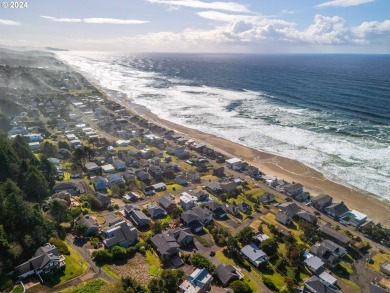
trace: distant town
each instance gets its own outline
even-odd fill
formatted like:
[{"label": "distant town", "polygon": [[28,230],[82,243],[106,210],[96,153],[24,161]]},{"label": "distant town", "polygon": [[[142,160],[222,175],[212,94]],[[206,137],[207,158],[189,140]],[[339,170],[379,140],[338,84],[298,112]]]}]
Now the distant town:
[{"label": "distant town", "polygon": [[[108,292],[313,292],[390,292],[390,229],[372,221],[361,211],[349,209],[344,202],[335,202],[329,194],[309,194],[299,182],[289,182],[269,176],[249,163],[216,150],[213,146],[145,119],[101,92],[79,74],[69,70],[63,65],[55,63],[58,67],[53,74],[44,70],[0,65],[0,77],[15,72],[31,71],[53,93],[50,99],[34,92],[34,98],[26,91],[13,101],[17,110],[2,113],[8,124],[0,140],[0,165],[5,174],[0,177],[0,210],[13,207],[10,194],[17,194],[30,213],[42,213],[42,218],[36,226],[52,225],[38,241],[10,235],[17,227],[7,223],[7,214],[0,211],[0,245],[4,244],[7,260],[0,264],[0,290],[7,292],[98,292],[102,288]],[[22,217],[21,226],[27,218],[15,208],[13,218]],[[15,247],[20,242],[20,248],[29,246],[16,256]]]}]

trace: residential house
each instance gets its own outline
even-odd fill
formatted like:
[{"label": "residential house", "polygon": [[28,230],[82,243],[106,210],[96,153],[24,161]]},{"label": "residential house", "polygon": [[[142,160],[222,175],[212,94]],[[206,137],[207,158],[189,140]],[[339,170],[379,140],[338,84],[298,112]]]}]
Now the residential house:
[{"label": "residential house", "polygon": [[307,211],[301,210],[295,216],[299,219],[301,219],[314,225],[318,224],[317,223],[317,216],[312,214],[311,213]]},{"label": "residential house", "polygon": [[60,192],[65,191],[71,194],[72,195],[78,195],[79,193],[79,189],[76,183],[71,181],[67,181],[69,182],[61,182],[54,185],[53,189],[55,192],[56,193]]},{"label": "residential house", "polygon": [[270,239],[270,237],[266,234],[259,232],[258,232],[253,236],[253,240],[254,240],[259,243],[261,244],[264,241],[268,239]]},{"label": "residential house", "polygon": [[187,192],[189,195],[196,199],[197,202],[201,202],[208,201],[209,197],[209,196],[206,192],[199,190],[195,189]]},{"label": "residential house", "polygon": [[102,166],[101,167],[103,172],[106,173],[111,173],[115,172],[115,169],[113,165],[111,164],[107,164]]},{"label": "residential house", "polygon": [[135,173],[137,179],[147,184],[147,182],[148,184],[151,178],[150,175],[146,172],[142,170],[136,170]]},{"label": "residential house", "polygon": [[250,165],[246,168],[246,174],[247,174],[251,177],[255,179],[259,179],[260,177],[260,172],[258,168]]},{"label": "residential house", "polygon": [[182,246],[186,246],[192,244],[194,240],[194,237],[189,228],[184,228],[177,227],[168,234],[174,237],[179,245]]},{"label": "residential house", "polygon": [[193,211],[200,217],[200,221],[204,224],[208,224],[208,223],[212,222],[213,218],[213,214],[207,209],[197,206],[195,207],[193,207],[192,210]]},{"label": "residential house", "polygon": [[162,182],[157,183],[150,186],[154,189],[155,192],[164,191],[167,189],[166,184]]},{"label": "residential house", "polygon": [[222,189],[220,183],[215,181],[210,181],[212,182],[207,182],[205,185],[206,190],[213,194],[217,195],[221,193],[222,191]]},{"label": "residential house", "polygon": [[166,255],[170,257],[171,257],[178,254],[180,246],[179,245],[174,237],[166,234],[160,234],[162,233],[154,235],[150,240],[152,245],[156,250],[159,255]]},{"label": "residential house", "polygon": [[101,190],[105,190],[107,187],[107,181],[104,177],[100,176],[94,176],[96,177],[92,177],[91,180],[96,191]]},{"label": "residential house", "polygon": [[341,218],[340,223],[345,224],[352,225],[350,226],[358,227],[364,223],[367,219],[367,215],[364,214],[355,210],[352,210],[348,212]]},{"label": "residential house", "polygon": [[112,174],[107,177],[107,181],[108,181],[107,185],[110,187],[114,185],[126,184],[125,183],[125,181],[121,173],[114,173],[116,174]]},{"label": "residential house", "polygon": [[310,250],[311,253],[317,256],[326,264],[332,267],[334,267],[338,265],[342,260],[342,259],[347,253],[346,249],[329,240],[324,240],[320,243],[318,243],[312,246]]},{"label": "residential house", "polygon": [[384,263],[380,265],[380,271],[387,275],[388,276],[390,276],[390,262],[387,261],[385,262]]},{"label": "residential house", "polygon": [[99,166],[94,162],[88,162],[84,165],[84,169],[89,175],[93,174],[97,174],[95,173],[99,170]]},{"label": "residential house", "polygon": [[168,196],[163,196],[165,197],[161,197],[158,201],[158,203],[162,208],[168,212],[171,211],[177,207],[176,203]]},{"label": "residential house", "polygon": [[193,170],[191,170],[186,173],[187,180],[188,180],[194,183],[199,183],[200,181],[200,174],[197,172]]},{"label": "residential house", "polygon": [[213,214],[215,218],[219,219],[224,218],[227,216],[226,208],[224,204],[218,202],[213,200],[214,201],[209,201],[205,203],[205,207],[209,209]]},{"label": "residential house", "polygon": [[107,208],[107,206],[111,204],[111,199],[109,195],[104,193],[97,192],[96,191],[95,196],[99,201],[101,204],[102,208]]},{"label": "residential house", "polygon": [[312,255],[308,253],[304,253],[307,254],[307,258],[304,261],[305,266],[314,274],[318,275],[324,271],[325,266],[324,262],[318,257]]},{"label": "residential house", "polygon": [[325,238],[329,239],[345,248],[349,246],[351,239],[347,236],[346,235],[339,232],[334,229],[333,229],[331,225],[327,223],[328,224],[322,225],[319,228]]},{"label": "residential house", "polygon": [[287,226],[291,224],[292,220],[292,217],[287,213],[283,211],[279,211],[275,216],[275,220],[282,224]]},{"label": "residential house", "polygon": [[303,293],[341,293],[341,291],[336,287],[323,280],[317,276],[314,275],[307,280],[306,280],[304,285],[301,291]]},{"label": "residential house", "polygon": [[331,205],[332,205],[333,198],[330,196],[326,194],[321,194],[311,199],[311,202],[312,206],[321,211],[325,209],[327,207]]},{"label": "residential house", "polygon": [[220,186],[223,192],[225,192],[229,194],[233,194],[237,192],[238,191],[237,189],[237,185],[236,183],[232,181],[233,182],[221,183]]},{"label": "residential house", "polygon": [[276,201],[276,199],[274,195],[270,193],[266,192],[265,193],[261,195],[257,198],[257,201],[260,205],[260,203],[269,204]]},{"label": "residential house", "polygon": [[201,223],[201,219],[199,215],[192,210],[188,210],[184,212],[183,212],[180,217],[181,221],[186,227],[190,228],[193,233],[197,233],[203,230],[203,224]]},{"label": "residential house", "polygon": [[192,208],[195,204],[196,198],[192,196],[188,193],[187,192],[183,192],[180,197],[180,201],[179,203],[181,207],[185,210],[188,210]]},{"label": "residential house", "polygon": [[34,275],[38,276],[42,283],[43,282],[42,275],[46,275],[54,272],[64,268],[66,264],[64,256],[60,252],[57,247],[49,243],[37,249],[33,257],[29,260],[25,262],[14,268],[13,275],[15,279],[22,279]]},{"label": "residential house", "polygon": [[227,212],[228,212],[234,216],[238,216],[240,213],[240,211],[238,207],[233,204],[228,204],[226,207]]},{"label": "residential house", "polygon": [[215,168],[213,171],[213,175],[219,177],[223,177],[225,176],[224,172],[224,168],[222,165],[221,167]]},{"label": "residential house", "polygon": [[338,220],[340,219],[349,212],[349,210],[346,205],[342,202],[340,203],[335,203],[325,208],[325,212],[330,216]]},{"label": "residential house", "polygon": [[244,202],[241,202],[237,204],[237,208],[242,212],[244,213],[248,213],[251,212],[252,208],[248,203]]},{"label": "residential house", "polygon": [[245,258],[256,267],[258,267],[262,264],[267,262],[268,258],[266,254],[258,247],[253,243],[250,244],[245,246],[241,249],[241,253],[244,257]]},{"label": "residential house", "polygon": [[209,291],[210,289],[213,278],[212,277],[206,269],[199,269],[197,268],[179,287],[178,291],[182,293],[205,293]]},{"label": "residential house", "polygon": [[115,246],[129,247],[131,245],[135,244],[137,241],[138,234],[137,230],[133,227],[129,226],[126,221],[122,221],[115,224],[108,229],[102,232],[107,238],[103,240],[103,244],[109,249]]},{"label": "residential house", "polygon": [[92,235],[97,233],[99,231],[99,227],[96,221],[91,217],[87,214],[86,215],[80,216],[76,221],[76,222],[78,225],[82,225],[86,227],[84,234],[88,235]]},{"label": "residential house", "polygon": [[227,287],[232,281],[239,280],[243,278],[243,275],[236,267],[222,263],[216,267],[215,274],[215,275],[218,279],[218,280],[223,287]]},{"label": "residential house", "polygon": [[131,170],[127,170],[122,173],[124,179],[126,183],[134,182],[135,180],[135,172]]},{"label": "residential house", "polygon": [[241,169],[242,165],[242,160],[237,158],[231,158],[233,159],[229,159],[225,161],[228,168],[238,171]]},{"label": "residential house", "polygon": [[296,183],[294,184],[290,184],[286,186],[285,185],[283,189],[285,194],[291,197],[293,197],[297,196],[303,192],[303,185],[299,184],[301,183]]},{"label": "residential house", "polygon": [[114,214],[107,214],[105,215],[104,216],[105,221],[106,219],[106,224],[110,227],[114,225],[123,221],[123,218],[115,216]]},{"label": "residential house", "polygon": [[303,192],[301,193],[295,197],[295,201],[296,200],[300,202],[309,202],[310,200],[310,193],[308,192]]},{"label": "residential house", "polygon": [[269,186],[274,189],[280,192],[282,192],[284,189],[284,187],[289,185],[286,181],[282,180],[279,180],[275,178],[275,179],[268,183]]},{"label": "residential house", "polygon": [[155,205],[150,205],[148,208],[148,213],[151,217],[153,219],[162,218],[166,216],[167,214],[167,213],[161,206]]},{"label": "residential house", "polygon": [[188,184],[187,180],[184,175],[177,175],[175,179],[175,182],[180,185],[185,186]]},{"label": "residential house", "polygon": [[131,219],[136,226],[141,227],[147,226],[150,224],[150,220],[138,207],[131,205],[127,205],[124,207],[124,211],[127,218]]},{"label": "residential house", "polygon": [[294,202],[286,202],[284,203],[283,203],[278,206],[279,210],[283,211],[289,215],[290,217],[294,217],[300,210],[299,206]]},{"label": "residential house", "polygon": [[148,172],[153,178],[158,179],[162,178],[163,176],[163,171],[161,167],[156,165],[152,165],[148,168]]},{"label": "residential house", "polygon": [[123,161],[119,159],[115,159],[112,164],[117,171],[125,171],[126,169],[126,165]]}]

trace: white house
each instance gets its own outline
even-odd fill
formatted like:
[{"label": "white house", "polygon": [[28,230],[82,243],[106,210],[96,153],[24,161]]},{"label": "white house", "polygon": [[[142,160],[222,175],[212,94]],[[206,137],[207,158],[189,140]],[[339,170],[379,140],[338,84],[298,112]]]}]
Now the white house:
[{"label": "white house", "polygon": [[228,168],[235,170],[241,169],[240,168],[242,164],[242,160],[237,158],[231,158],[233,159],[226,160],[226,164]]},{"label": "white house", "polygon": [[180,205],[184,210],[188,210],[192,208],[194,205],[197,198],[193,196],[192,196],[186,192],[182,192],[184,193],[181,193],[180,201]]}]

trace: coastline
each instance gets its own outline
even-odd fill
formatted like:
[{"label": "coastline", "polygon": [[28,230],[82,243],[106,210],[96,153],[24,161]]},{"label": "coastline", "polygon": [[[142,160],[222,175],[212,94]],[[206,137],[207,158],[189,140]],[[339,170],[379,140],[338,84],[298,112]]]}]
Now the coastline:
[{"label": "coastline", "polygon": [[101,92],[107,98],[120,104],[132,112],[164,127],[179,132],[184,136],[207,144],[211,147],[230,157],[238,157],[259,168],[264,174],[291,182],[300,182],[304,187],[305,191],[311,192],[312,197],[322,193],[328,194],[333,197],[334,202],[345,202],[348,208],[356,210],[366,214],[368,218],[385,226],[390,227],[390,201],[378,199],[375,195],[359,190],[354,189],[328,179],[320,172],[313,169],[298,161],[251,148],[228,140],[211,134],[206,133],[174,123],[159,117],[143,106],[122,98],[113,97],[109,94],[94,81],[79,70],[60,58],[57,58],[70,68],[83,76]]},{"label": "coastline", "polygon": [[367,215],[369,219],[380,223],[385,226],[390,226],[390,202],[385,200],[380,200],[374,195],[362,191],[356,190],[332,181],[328,179],[321,173],[309,167],[298,161],[257,150],[228,140],[174,123],[161,118],[154,114],[146,108],[140,105],[126,101],[114,99],[133,112],[143,117],[148,120],[170,129],[180,132],[184,136],[205,143],[224,154],[231,157],[238,157],[259,168],[260,171],[267,175],[273,176],[291,182],[300,182],[304,187],[305,191],[309,191],[313,197],[314,196],[324,193],[331,195],[336,203],[343,201],[350,209],[359,211]]}]

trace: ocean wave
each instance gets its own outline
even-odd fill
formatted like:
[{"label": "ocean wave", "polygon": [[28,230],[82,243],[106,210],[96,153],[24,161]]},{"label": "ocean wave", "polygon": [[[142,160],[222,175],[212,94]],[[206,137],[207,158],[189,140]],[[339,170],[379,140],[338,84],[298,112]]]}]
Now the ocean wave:
[{"label": "ocean wave", "polygon": [[[239,91],[204,85],[194,85],[193,81],[185,78],[166,76],[157,70],[156,66],[161,69],[166,63],[154,64],[152,59],[118,56],[87,56],[60,52],[59,57],[84,73],[106,89],[122,92],[133,102],[144,106],[160,117],[182,125],[220,136],[247,146],[300,161],[321,172],[329,179],[370,192],[384,198],[390,199],[389,189],[390,183],[390,161],[388,125],[379,126],[369,121],[361,121],[355,118],[339,116],[325,109],[313,109],[301,107],[282,98],[259,91],[246,90],[244,85]],[[180,67],[172,66],[174,71],[180,73]]]}]

